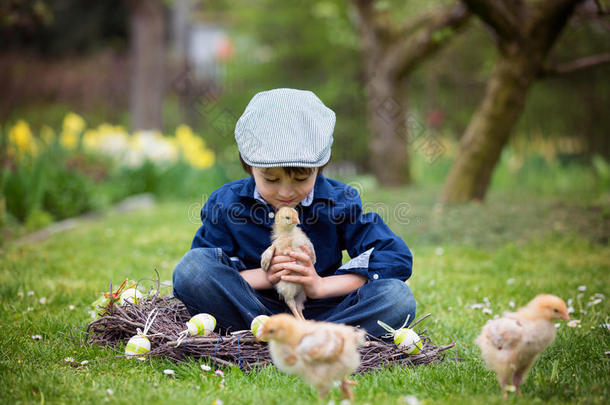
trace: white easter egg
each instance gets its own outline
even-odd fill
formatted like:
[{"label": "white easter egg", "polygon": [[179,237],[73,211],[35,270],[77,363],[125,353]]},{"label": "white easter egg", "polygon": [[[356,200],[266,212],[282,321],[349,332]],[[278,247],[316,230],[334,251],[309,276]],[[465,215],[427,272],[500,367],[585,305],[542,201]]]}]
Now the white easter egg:
[{"label": "white easter egg", "polygon": [[[258,338],[264,324],[269,318],[269,316],[265,315],[260,315],[256,317],[255,317],[251,323],[251,331],[253,335],[257,338]],[[268,340],[262,339],[263,341],[267,341]]]},{"label": "white easter egg", "polygon": [[394,335],[394,341],[395,345],[405,353],[412,355],[420,353],[423,345],[421,339],[418,334],[411,329],[403,328],[396,331]]},{"label": "white easter egg", "polygon": [[145,360],[143,355],[149,352],[151,348],[150,340],[145,336],[139,334],[132,337],[128,342],[125,348],[125,354],[129,356],[137,356],[138,359]]},{"label": "white easter egg", "polygon": [[131,288],[124,291],[120,294],[119,301],[120,305],[125,305],[126,303],[137,304],[138,304],[139,300],[143,298],[144,296],[140,291],[135,288]]},{"label": "white easter egg", "polygon": [[191,336],[197,336],[199,335],[206,336],[213,332],[216,326],[216,321],[215,317],[209,314],[205,313],[194,315],[186,324],[188,331]]}]

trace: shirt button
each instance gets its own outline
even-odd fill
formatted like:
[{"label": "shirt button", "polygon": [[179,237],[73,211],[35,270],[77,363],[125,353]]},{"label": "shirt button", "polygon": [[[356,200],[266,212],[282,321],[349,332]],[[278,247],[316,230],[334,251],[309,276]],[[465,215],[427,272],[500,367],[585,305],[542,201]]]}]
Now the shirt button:
[{"label": "shirt button", "polygon": [[268,217],[272,219],[274,218],[275,214],[273,212],[269,212]]},{"label": "shirt button", "polygon": [[374,274],[373,277],[373,279],[377,280],[379,277],[379,275],[378,274]]}]

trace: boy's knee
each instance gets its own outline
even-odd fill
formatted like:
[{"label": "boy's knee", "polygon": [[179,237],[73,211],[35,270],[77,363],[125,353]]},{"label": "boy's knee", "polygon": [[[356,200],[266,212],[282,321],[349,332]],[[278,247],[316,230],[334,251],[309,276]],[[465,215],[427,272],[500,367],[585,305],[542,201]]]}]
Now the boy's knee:
[{"label": "boy's knee", "polygon": [[210,268],[204,264],[211,260],[215,260],[214,255],[216,255],[216,249],[212,248],[196,248],[188,251],[177,264],[173,273],[173,284],[174,290],[180,291],[186,286],[192,287],[193,283],[198,280],[205,279],[207,275],[206,269]]},{"label": "boy's knee", "polygon": [[409,317],[409,324],[414,320],[416,305],[414,297],[408,285],[403,281],[396,279],[386,279],[373,282],[379,283],[377,291],[379,295],[379,299],[383,301],[379,307],[389,309],[385,315],[387,320],[385,322],[394,327],[399,327]]}]

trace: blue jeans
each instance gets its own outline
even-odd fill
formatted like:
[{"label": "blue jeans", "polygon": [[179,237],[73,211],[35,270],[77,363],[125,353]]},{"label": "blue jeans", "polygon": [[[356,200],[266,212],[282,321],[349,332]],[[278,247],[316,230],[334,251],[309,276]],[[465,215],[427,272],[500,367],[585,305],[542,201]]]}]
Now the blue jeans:
[{"label": "blue jeans", "polygon": [[[238,272],[246,268],[240,260],[231,260],[220,248],[196,248],[187,252],[176,266],[173,275],[174,296],[183,302],[191,315],[205,312],[215,316],[219,328],[230,331],[248,329],[253,318],[261,314],[270,315],[290,311],[281,298],[273,289],[265,290],[254,290]],[[371,334],[379,337],[387,332],[376,323],[379,319],[395,328],[400,327],[408,315],[410,323],[415,317],[416,302],[410,289],[403,281],[396,279],[378,279],[367,283],[345,296],[306,301],[303,313],[306,319],[342,323],[361,327]]]}]

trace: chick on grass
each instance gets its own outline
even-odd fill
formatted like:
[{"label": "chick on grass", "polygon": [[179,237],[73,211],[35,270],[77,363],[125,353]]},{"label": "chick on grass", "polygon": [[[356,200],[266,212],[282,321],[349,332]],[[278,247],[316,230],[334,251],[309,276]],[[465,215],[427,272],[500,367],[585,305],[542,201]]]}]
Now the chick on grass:
[{"label": "chick on grass", "polygon": [[269,340],[269,349],[273,362],[278,369],[286,373],[299,376],[318,390],[320,397],[326,397],[335,381],[341,381],[341,391],[348,399],[353,400],[353,394],[349,386],[358,384],[346,378],[360,366],[360,356],[357,349],[365,343],[365,331],[342,324],[299,320],[287,314],[280,314],[270,317],[265,323],[258,339]]},{"label": "chick on grass", "polygon": [[496,372],[498,381],[501,387],[503,397],[507,398],[507,391],[515,389],[521,395],[520,385],[542,352],[551,344],[555,337],[556,331],[552,321],[556,319],[570,320],[565,303],[561,298],[552,295],[542,294],[537,296],[524,307],[513,313],[505,313],[502,318],[488,321],[475,341],[481,350],[483,358],[489,368]]},{"label": "chick on grass", "polygon": [[[311,261],[314,265],[316,261],[315,251],[312,243],[303,231],[295,225],[301,224],[298,218],[298,213],[295,209],[288,207],[281,207],[276,214],[273,229],[272,238],[272,245],[264,251],[261,257],[261,267],[267,272],[272,259],[275,254],[289,255],[290,251],[296,251],[306,253],[301,246],[306,246],[311,253]],[[275,286],[276,291],[280,294],[296,318],[305,319],[302,313],[306,296],[303,285],[297,283],[285,281],[279,281]]]}]

